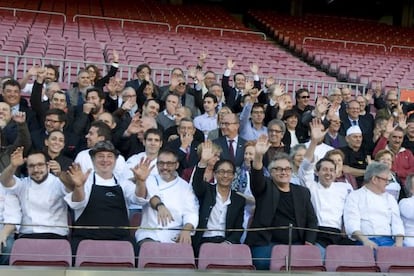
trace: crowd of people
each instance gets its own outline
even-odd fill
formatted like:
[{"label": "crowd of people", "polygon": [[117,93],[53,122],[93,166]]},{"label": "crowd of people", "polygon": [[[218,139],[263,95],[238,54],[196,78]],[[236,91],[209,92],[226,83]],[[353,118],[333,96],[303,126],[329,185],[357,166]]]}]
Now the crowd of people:
[{"label": "crowd of people", "polygon": [[[414,104],[399,101],[398,91],[375,88],[362,95],[346,87],[332,89],[327,95],[318,95],[313,106],[310,93],[306,88],[290,91],[270,77],[262,84],[259,74],[261,67],[252,63],[249,74],[234,71],[236,63],[229,57],[221,82],[217,83],[216,72],[205,70],[204,64],[207,54],[201,53],[196,67],[189,69],[187,78],[181,68],[172,68],[169,85],[159,86],[151,80],[151,68],[147,63],[137,66],[136,78],[125,83],[117,76],[118,54],[114,51],[112,65],[106,76],[101,76],[98,68],[91,65],[79,71],[76,84],[66,91],[60,90],[58,68],[53,65],[31,68],[22,80],[2,77],[0,107],[1,148],[0,167],[0,221],[3,225],[0,232],[2,248],[1,263],[6,264],[15,238],[70,239],[74,255],[80,241],[85,239],[122,240],[131,242],[137,253],[144,242],[192,243],[196,257],[202,243],[244,243],[249,244],[256,269],[268,269],[272,247],[277,244],[313,244],[319,247],[323,256],[327,246],[333,244],[367,245],[374,249],[380,246],[414,246],[414,232],[414,187],[414,116],[410,116]],[[142,213],[142,223],[133,238],[125,227],[134,213]],[[29,103],[21,95],[22,90],[30,93]],[[290,236],[288,226],[294,228]],[[33,84],[28,83],[33,76]]]}]

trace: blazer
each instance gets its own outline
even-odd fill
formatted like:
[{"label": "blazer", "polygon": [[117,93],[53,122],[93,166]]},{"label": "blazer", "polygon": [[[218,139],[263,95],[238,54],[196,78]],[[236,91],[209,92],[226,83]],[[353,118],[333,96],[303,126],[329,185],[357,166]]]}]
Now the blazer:
[{"label": "blazer", "polygon": [[[233,150],[237,151],[234,159],[236,167],[240,167],[242,164],[244,160],[244,153],[245,151],[244,146],[246,142],[246,140],[245,140],[239,136],[238,135],[238,140],[237,147]],[[227,141],[226,136],[222,136],[212,141],[223,149],[220,155],[220,159],[229,159],[231,160]]]},{"label": "blazer", "polygon": [[[199,201],[199,223],[197,228],[207,229],[207,225],[212,209],[216,203],[216,197],[217,193],[216,186],[204,181],[203,176],[205,168],[196,167],[192,182],[193,190]],[[242,229],[243,219],[244,215],[245,199],[232,190],[230,197],[231,203],[228,205],[226,217],[226,229]],[[243,232],[241,231],[225,231],[225,240],[226,240],[232,243],[240,243],[240,239]],[[193,239],[195,249],[199,247],[204,232],[201,231],[197,231]]]},{"label": "blazer", "polygon": [[[252,223],[250,228],[272,227],[273,218],[278,207],[280,194],[279,190],[270,178],[265,177],[263,174],[263,169],[259,170],[252,169],[250,176],[251,189],[256,201],[256,205]],[[290,189],[293,199],[295,218],[298,227],[317,229],[318,221],[313,207],[311,201],[311,196],[309,190],[306,188],[298,185],[290,184]],[[246,243],[251,246],[263,246],[271,243],[272,235],[272,230],[265,230],[263,231],[254,231],[248,232]],[[298,230],[299,237],[303,243],[306,241],[311,243],[315,242],[317,233],[313,231]]]},{"label": "blazer", "polygon": [[[363,140],[363,144],[368,150],[368,152],[372,152],[373,148],[373,132],[374,124],[373,117],[363,116],[359,116],[358,122],[358,126],[359,126],[362,132]],[[341,126],[339,130],[339,133],[345,137],[347,129],[351,126],[351,123],[347,115],[347,117],[342,119],[341,124]]]},{"label": "blazer", "polygon": [[[229,76],[224,76],[223,74],[222,81],[222,85],[225,98],[226,102],[227,105],[230,106],[234,113],[238,113],[242,111],[241,102],[241,97],[235,87],[231,87],[229,84]],[[267,101],[267,97],[265,93],[261,93],[258,98],[259,102],[264,103],[268,102]],[[260,80],[258,81],[254,81],[254,88],[256,88],[260,90],[261,86]]]},{"label": "blazer", "polygon": [[201,143],[194,139],[190,146],[190,151],[188,160],[187,161],[186,154],[186,153],[181,150],[180,151],[181,142],[180,138],[178,138],[166,144],[166,148],[167,148],[176,152],[178,157],[179,165],[178,172],[180,176],[181,174],[184,169],[193,167],[198,163],[199,159],[199,157],[197,153],[197,147]]}]

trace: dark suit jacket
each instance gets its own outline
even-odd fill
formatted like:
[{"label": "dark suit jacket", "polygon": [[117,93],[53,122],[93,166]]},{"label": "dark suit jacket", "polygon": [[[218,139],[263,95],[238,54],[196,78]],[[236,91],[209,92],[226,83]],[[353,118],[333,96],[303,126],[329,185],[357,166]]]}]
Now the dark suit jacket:
[{"label": "dark suit jacket", "polygon": [[[263,170],[258,170],[252,169],[250,176],[251,189],[256,201],[256,206],[251,228],[272,227],[273,218],[278,207],[280,194],[279,190],[270,178],[264,177]],[[292,194],[295,215],[296,225],[298,227],[317,229],[317,218],[310,199],[311,197],[308,189],[298,185],[290,184],[290,190]],[[246,243],[251,246],[262,246],[267,245],[271,242],[272,236],[272,230],[265,230],[263,231],[254,231],[248,232]],[[302,230],[298,230],[299,237],[303,243],[306,241],[314,244],[316,237],[316,232]]]},{"label": "dark suit jacket", "polygon": [[[245,152],[244,146],[246,142],[246,140],[245,140],[239,136],[238,135],[238,139],[237,148],[233,149],[236,151],[236,155],[234,159],[235,161],[235,166],[239,168],[242,164],[244,160],[244,150]],[[221,147],[223,151],[222,152],[220,156],[220,159],[227,159],[231,160],[227,141],[225,135],[214,140],[213,139],[213,143],[214,143]]]},{"label": "dark suit jacket", "polygon": [[[207,225],[212,209],[216,203],[216,197],[217,193],[216,186],[204,181],[203,176],[205,169],[196,167],[196,168],[192,183],[193,189],[200,203],[199,214],[199,223],[197,228],[206,229]],[[244,214],[245,200],[243,197],[232,191],[230,197],[231,202],[228,206],[226,217],[226,229],[241,229],[242,227]],[[240,238],[243,232],[241,231],[225,231],[225,239],[232,243],[240,243]],[[196,248],[199,247],[199,242],[200,244],[204,232],[198,231],[194,237],[193,243]]]},{"label": "dark suit jacket", "polygon": [[[232,108],[233,112],[238,113],[242,111],[241,102],[241,97],[238,93],[236,89],[236,88],[230,86],[229,83],[229,76],[224,76],[223,74],[222,80],[222,84],[224,95],[226,100],[226,104]],[[268,102],[267,101],[267,97],[265,93],[261,93],[258,98],[259,102],[264,103]],[[260,85],[261,87],[260,81],[254,81],[254,88],[261,89]]]},{"label": "dark suit jacket", "polygon": [[[359,116],[358,123],[359,126],[362,132],[363,140],[363,146],[367,148],[369,153],[371,153],[373,149],[373,134],[374,122],[372,117],[364,116]],[[339,133],[345,137],[347,129],[351,126],[351,123],[348,117],[345,117],[341,122],[341,126],[339,130]]]},{"label": "dark suit jacket", "polygon": [[180,149],[181,143],[180,137],[166,144],[166,148],[171,150],[177,153],[179,164],[178,172],[181,176],[181,173],[184,169],[193,167],[198,163],[199,159],[199,157],[197,153],[197,147],[201,143],[195,140],[194,139],[190,146],[190,154],[188,159],[187,161],[186,155],[187,154]]}]

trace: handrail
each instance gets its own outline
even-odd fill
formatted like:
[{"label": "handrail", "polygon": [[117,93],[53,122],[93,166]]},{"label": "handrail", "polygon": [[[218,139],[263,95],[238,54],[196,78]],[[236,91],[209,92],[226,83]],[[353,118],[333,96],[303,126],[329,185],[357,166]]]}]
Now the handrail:
[{"label": "handrail", "polygon": [[339,42],[344,43],[344,48],[346,49],[347,44],[357,44],[375,46],[380,46],[384,48],[384,52],[388,51],[386,45],[378,43],[374,43],[358,41],[342,40],[338,39],[334,39],[315,37],[310,37],[308,36],[303,38],[302,42],[303,46],[307,40],[316,40],[334,42]]},{"label": "handrail", "polygon": [[0,7],[0,10],[8,10],[13,11],[13,16],[16,16],[16,12],[19,11],[23,12],[38,13],[44,14],[55,15],[62,16],[65,24],[67,20],[67,19],[66,15],[62,13],[49,11],[32,10],[26,9],[14,8],[4,7]]},{"label": "handrail", "polygon": [[408,49],[414,49],[414,46],[397,45],[396,45],[391,45],[390,47],[390,51],[391,53],[393,48]]},{"label": "handrail", "polygon": [[97,16],[87,15],[79,14],[74,15],[72,19],[74,23],[75,22],[76,18],[90,18],[106,20],[119,21],[121,22],[121,28],[125,27],[124,26],[124,22],[142,23],[147,24],[162,25],[168,27],[168,31],[171,31],[171,25],[168,23],[164,22],[150,21],[142,20],[138,20],[122,18],[109,17]]},{"label": "handrail", "polygon": [[266,40],[266,34],[262,32],[249,31],[245,30],[230,29],[226,28],[209,27],[193,25],[178,24],[177,26],[176,24],[175,32],[177,33],[179,28],[189,28],[200,29],[215,30],[220,31],[220,35],[223,36],[223,32],[225,31],[232,32],[247,33],[251,34],[255,34],[263,36],[264,40]]}]

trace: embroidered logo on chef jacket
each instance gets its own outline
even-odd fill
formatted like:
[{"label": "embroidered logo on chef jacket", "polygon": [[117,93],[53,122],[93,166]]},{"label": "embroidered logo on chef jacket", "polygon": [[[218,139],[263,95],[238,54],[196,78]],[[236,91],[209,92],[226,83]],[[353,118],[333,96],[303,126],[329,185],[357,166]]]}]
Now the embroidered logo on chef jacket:
[{"label": "embroidered logo on chef jacket", "polygon": [[115,197],[116,195],[112,192],[106,192],[105,196],[110,197]]}]

